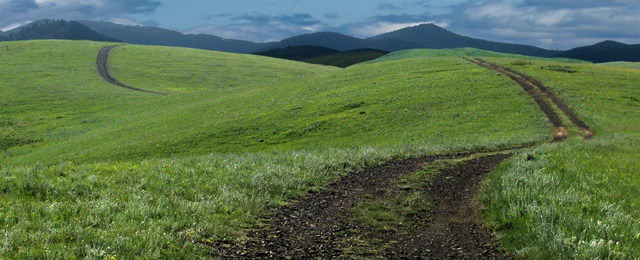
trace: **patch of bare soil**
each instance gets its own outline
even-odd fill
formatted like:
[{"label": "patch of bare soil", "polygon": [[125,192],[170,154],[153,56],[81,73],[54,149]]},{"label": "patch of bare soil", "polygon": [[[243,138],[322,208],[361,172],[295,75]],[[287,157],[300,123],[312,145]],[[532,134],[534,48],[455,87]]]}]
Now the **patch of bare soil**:
[{"label": "patch of bare soil", "polygon": [[393,258],[446,258],[499,259],[510,258],[493,245],[491,233],[475,220],[479,210],[475,197],[482,181],[499,163],[512,155],[498,154],[439,166],[426,178],[414,178],[426,168],[434,167],[446,161],[468,157],[470,155],[437,156],[394,161],[349,174],[327,186],[324,190],[314,192],[294,203],[276,209],[267,219],[267,227],[251,231],[247,235],[247,239],[239,244],[221,241],[212,246],[212,256],[218,258],[247,259],[372,258],[384,259]]},{"label": "patch of bare soil", "polygon": [[119,45],[111,45],[103,48],[99,51],[96,61],[96,64],[98,72],[104,80],[113,85],[124,88],[132,90],[146,93],[157,94],[167,94],[165,93],[157,92],[153,91],[145,90],[129,86],[124,84],[120,82],[110,75],[108,68],[108,60],[110,52]]}]

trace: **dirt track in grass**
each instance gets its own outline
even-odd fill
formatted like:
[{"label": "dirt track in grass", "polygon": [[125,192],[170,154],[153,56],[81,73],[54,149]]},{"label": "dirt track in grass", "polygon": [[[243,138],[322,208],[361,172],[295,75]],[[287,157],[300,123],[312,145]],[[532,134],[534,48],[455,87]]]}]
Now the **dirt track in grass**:
[{"label": "dirt track in grass", "polygon": [[[350,174],[332,183],[322,190],[312,193],[289,205],[278,208],[266,218],[267,227],[251,231],[247,234],[247,240],[240,243],[220,241],[212,247],[212,257],[224,259],[324,259],[330,258],[347,259],[359,258],[388,259],[418,258],[423,259],[467,258],[476,259],[501,259],[510,258],[494,245],[492,234],[475,220],[480,208],[475,197],[482,181],[497,165],[513,154],[495,154],[474,158],[469,154],[408,159],[389,162]],[[411,179],[410,183],[398,181],[408,178],[425,169],[439,165],[433,174],[420,180]],[[406,196],[424,199],[428,205],[421,207],[413,205],[402,205],[404,200],[397,200]],[[383,215],[372,221],[363,221],[361,215],[368,211]],[[392,201],[391,205],[380,201]],[[447,161],[452,163],[440,165]],[[391,217],[384,216],[391,213]]]},{"label": "dirt track in grass", "polygon": [[[211,256],[215,258],[232,259],[319,259],[333,258],[344,259],[506,259],[513,258],[496,247],[491,233],[477,219],[480,208],[476,198],[484,178],[504,160],[511,157],[513,153],[499,151],[489,155],[479,156],[465,154],[396,160],[348,174],[327,186],[323,190],[314,192],[286,206],[279,207],[263,218],[265,226],[248,232],[245,240],[239,243],[220,241],[211,245]],[[469,61],[486,68],[498,71],[518,83],[535,101],[556,129],[553,141],[562,141],[568,137],[568,131],[552,104],[582,130],[584,138],[590,138],[593,134],[587,125],[575,115],[558,96],[538,81],[524,74],[478,59],[465,58]],[[426,169],[432,169],[428,178],[410,179]]]},{"label": "dirt track in grass", "polygon": [[120,82],[110,75],[108,68],[108,61],[110,52],[119,45],[111,45],[103,48],[99,51],[96,61],[96,64],[98,72],[104,80],[113,85],[131,90],[136,91],[153,94],[167,94],[164,93],[146,90],[133,87],[124,84]]},{"label": "dirt track in grass", "polygon": [[561,98],[538,80],[525,74],[506,67],[491,63],[479,58],[465,58],[465,59],[482,67],[494,70],[509,77],[521,86],[536,102],[556,129],[555,140],[562,140],[567,138],[569,134],[564,124],[558,115],[554,110],[552,104],[556,106],[558,110],[565,114],[574,125],[580,129],[582,136],[586,139],[593,137],[593,132],[587,124],[577,116]]},{"label": "dirt track in grass", "polygon": [[[364,259],[506,259],[513,258],[497,248],[491,233],[477,219],[480,207],[476,197],[486,176],[504,160],[512,156],[511,152],[495,151],[484,155],[471,154],[444,155],[391,161],[356,172],[352,172],[321,189],[281,207],[276,208],[261,219],[264,225],[247,232],[246,237],[242,242],[219,241],[215,243],[202,242],[211,248],[210,257],[225,259],[311,259],[315,258]],[[568,131],[551,104],[555,104],[582,132],[586,139],[594,135],[587,125],[575,115],[561,99],[538,81],[524,74],[478,59],[466,59],[480,66],[500,72],[518,83],[536,102],[556,129],[554,140],[561,141],[568,137]],[[119,82],[109,74],[107,65],[110,51],[117,46],[113,45],[101,49],[97,58],[98,73],[107,81],[116,86],[147,93],[164,94],[128,86]]]}]

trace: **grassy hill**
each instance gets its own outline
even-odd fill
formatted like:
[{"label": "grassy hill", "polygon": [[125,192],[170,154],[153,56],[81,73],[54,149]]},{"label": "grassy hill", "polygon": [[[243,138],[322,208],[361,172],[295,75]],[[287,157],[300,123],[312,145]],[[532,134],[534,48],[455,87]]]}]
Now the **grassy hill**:
[{"label": "grassy hill", "polygon": [[[167,95],[156,95],[119,88],[102,81],[94,66],[98,50],[110,43],[54,41],[5,42],[0,50],[0,95],[0,163],[0,256],[13,258],[68,256],[98,258],[130,258],[143,255],[150,258],[190,258],[206,256],[208,247],[219,239],[237,240],[261,213],[342,174],[393,158],[506,148],[527,144],[541,144],[551,140],[553,128],[532,99],[513,81],[452,55],[431,55],[429,51],[418,51],[342,69],[263,57],[177,48],[124,45],[114,49],[108,65],[114,77],[130,86],[171,93]],[[638,75],[633,71],[604,66],[504,57],[485,57],[538,77],[562,95],[596,131],[596,137],[586,142],[576,137],[564,143],[546,144],[523,152],[505,165],[488,181],[484,199],[489,206],[486,218],[506,236],[505,244],[525,256],[539,249],[550,255],[562,252],[588,255],[638,256],[637,200],[640,181],[631,173],[638,172],[638,88],[628,87]],[[571,67],[576,73],[551,70],[555,66]],[[576,227],[584,228],[585,233],[562,233]],[[594,240],[599,251],[589,251]],[[552,189],[537,186],[541,180]],[[551,203],[535,204],[546,199]]]},{"label": "grassy hill", "polygon": [[640,62],[607,62],[605,63],[600,63],[601,65],[612,66],[620,67],[625,68],[633,68],[640,69]]},{"label": "grassy hill", "polygon": [[[640,90],[637,86],[638,70],[581,63],[562,63],[540,60],[530,60],[530,64],[514,64],[514,60],[491,58],[496,61],[537,78],[562,96],[577,113],[590,125],[596,134],[594,138],[586,141],[573,139],[562,143],[544,145],[521,154],[504,165],[487,182],[484,200],[489,207],[487,215],[490,223],[504,234],[503,240],[509,248],[525,258],[637,258],[640,254],[640,203],[634,198],[640,196],[640,176],[634,173],[640,172],[640,127]],[[574,73],[553,69],[559,67],[569,68]]]}]

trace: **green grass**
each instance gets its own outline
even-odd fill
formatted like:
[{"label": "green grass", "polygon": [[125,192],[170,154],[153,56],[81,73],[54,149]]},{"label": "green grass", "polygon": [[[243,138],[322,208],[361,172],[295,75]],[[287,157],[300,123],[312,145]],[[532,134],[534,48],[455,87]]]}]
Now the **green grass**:
[{"label": "green grass", "polygon": [[[595,136],[592,140],[571,139],[566,142],[541,146],[515,157],[493,173],[487,184],[484,200],[488,207],[487,220],[502,233],[502,240],[509,250],[516,251],[520,257],[541,259],[556,258],[614,258],[627,259],[640,257],[640,215],[638,199],[640,195],[640,141],[640,90],[637,86],[638,72],[629,69],[582,64],[571,64],[543,61],[531,61],[531,65],[514,68],[536,77],[562,96],[595,132]],[[546,69],[555,66],[570,67],[575,73]],[[510,60],[496,60],[508,66]]]},{"label": "green grass", "polygon": [[[106,84],[97,73],[94,62],[100,48],[110,43],[53,41],[5,42],[0,50],[0,173],[0,258],[54,258],[58,256],[88,258],[194,258],[205,257],[210,243],[220,238],[239,239],[259,214],[344,173],[393,158],[501,148],[550,140],[553,130],[533,100],[513,81],[458,58],[458,54],[401,57],[339,69],[254,56],[175,48],[126,45],[115,49],[109,66],[116,78],[135,87],[172,93],[164,96],[132,91]],[[595,198],[587,206],[616,204],[611,209],[631,223],[619,250],[630,256],[637,254],[627,234],[639,231],[632,224],[638,220],[635,201],[638,179],[630,173],[637,172],[637,103],[638,89],[633,87],[634,71],[586,64],[560,63],[518,57],[501,60],[548,82],[596,130],[596,138],[589,141],[574,140],[561,144],[546,145],[531,152],[550,163],[533,174],[543,176],[569,162],[568,172],[576,176],[594,174],[594,183],[607,183],[601,197],[587,178],[573,178],[582,192]],[[503,175],[493,175],[487,194],[504,194],[504,206],[489,210],[499,213],[525,193],[510,195],[500,183],[521,168],[522,155],[502,167]],[[553,65],[568,66],[579,72],[570,74],[542,68]],[[526,255],[537,248],[524,242],[524,247],[509,247]],[[602,160],[583,166],[581,160],[588,155]],[[595,175],[608,169],[610,164],[614,175]],[[512,228],[514,234],[529,234],[527,230]],[[591,218],[578,214],[575,221],[586,221]],[[605,182],[602,176],[619,176]],[[559,212],[557,206],[544,210]],[[488,218],[499,227],[500,220]]]},{"label": "green grass", "polygon": [[598,65],[602,65],[611,66],[625,68],[640,69],[640,62],[609,62],[605,63],[601,63]]},{"label": "green grass", "polygon": [[[457,58],[402,61],[361,65],[344,70],[258,57],[173,48],[126,46],[115,49],[110,65],[118,79],[135,87],[181,92],[170,95],[154,95],[127,90],[104,83],[95,70],[95,58],[103,43],[38,41],[7,44],[11,52],[2,52],[2,85],[2,132],[7,147],[2,152],[1,178],[3,198],[0,202],[1,254],[9,258],[52,257],[58,254],[82,257],[194,257],[206,255],[208,244],[219,238],[236,239],[265,210],[343,173],[392,158],[502,147],[547,140],[551,132],[549,124],[530,98],[513,83]],[[216,67],[229,68],[225,75],[200,73],[207,80],[198,86],[193,70]],[[247,63],[263,67],[250,74],[242,65]],[[160,66],[166,57],[171,57],[174,70],[166,64]],[[228,82],[219,86],[207,82],[224,80]],[[117,69],[131,67],[131,72]],[[175,85],[160,85],[174,81]],[[423,66],[426,61],[434,66]]]},{"label": "green grass", "polygon": [[254,86],[261,86],[266,87],[284,82],[299,80],[304,77],[309,77],[335,70],[330,67],[309,65],[280,59],[272,59],[259,56],[245,55],[239,60],[237,54],[181,48],[172,48],[134,45],[124,45],[113,50],[110,57],[109,69],[111,74],[117,79],[125,84],[148,90],[171,93],[181,93],[197,91]]},{"label": "green grass", "polygon": [[[17,165],[41,162],[48,165],[68,161],[76,163],[133,160],[216,153],[277,152],[291,150],[313,150],[342,149],[367,146],[388,148],[409,146],[420,147],[440,147],[444,150],[503,147],[545,140],[550,132],[546,119],[535,107],[535,103],[514,83],[508,79],[491,74],[461,59],[442,57],[428,60],[433,66],[422,66],[427,60],[394,61],[355,66],[345,70],[320,68],[319,75],[292,73],[282,73],[281,78],[291,77],[297,80],[281,80],[279,84],[251,84],[230,88],[222,88],[163,96],[140,93],[123,93],[132,99],[117,102],[101,101],[100,106],[112,105],[113,109],[99,111],[115,120],[102,119],[98,127],[90,127],[68,139],[45,141],[34,147],[22,146],[7,150],[8,164]],[[129,50],[142,49],[138,59],[138,69],[147,68],[162,61],[157,55],[145,55],[145,47],[131,46]],[[63,131],[55,129],[41,129],[29,137],[39,138],[51,131]],[[272,60],[250,55],[236,55],[236,64],[248,57],[248,62],[258,58]],[[244,80],[256,82],[262,74],[257,72],[254,76]],[[83,112],[85,104],[78,104],[77,109]],[[214,59],[206,59],[215,64],[225,66]],[[123,75],[119,79],[129,83],[129,78]],[[211,52],[190,50],[207,55]],[[303,68],[314,65],[298,63]],[[112,66],[119,66],[117,58]],[[173,76],[180,77],[179,69]],[[128,91],[112,87],[116,91]],[[150,59],[148,64],[140,61]]]},{"label": "green grass", "polygon": [[532,59],[561,61],[565,63],[589,63],[584,61],[576,59],[556,58],[551,59],[547,58],[533,57],[515,54],[509,54],[483,50],[472,48],[460,48],[456,49],[413,49],[394,52],[381,57],[370,62],[378,62],[396,60],[401,60],[417,58],[428,58],[443,57],[447,58],[458,57],[490,57],[505,58],[520,59],[516,62],[527,62]]}]

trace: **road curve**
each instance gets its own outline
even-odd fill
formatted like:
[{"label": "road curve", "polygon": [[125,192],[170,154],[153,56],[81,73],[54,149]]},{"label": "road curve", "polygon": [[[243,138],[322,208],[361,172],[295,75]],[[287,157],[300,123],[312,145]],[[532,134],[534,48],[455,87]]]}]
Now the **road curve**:
[{"label": "road curve", "polygon": [[96,62],[98,72],[104,80],[113,85],[135,91],[153,94],[159,94],[163,95],[167,93],[164,93],[141,89],[129,86],[122,83],[110,75],[108,68],[108,60],[110,51],[119,46],[120,45],[110,45],[106,46],[99,51]]}]

